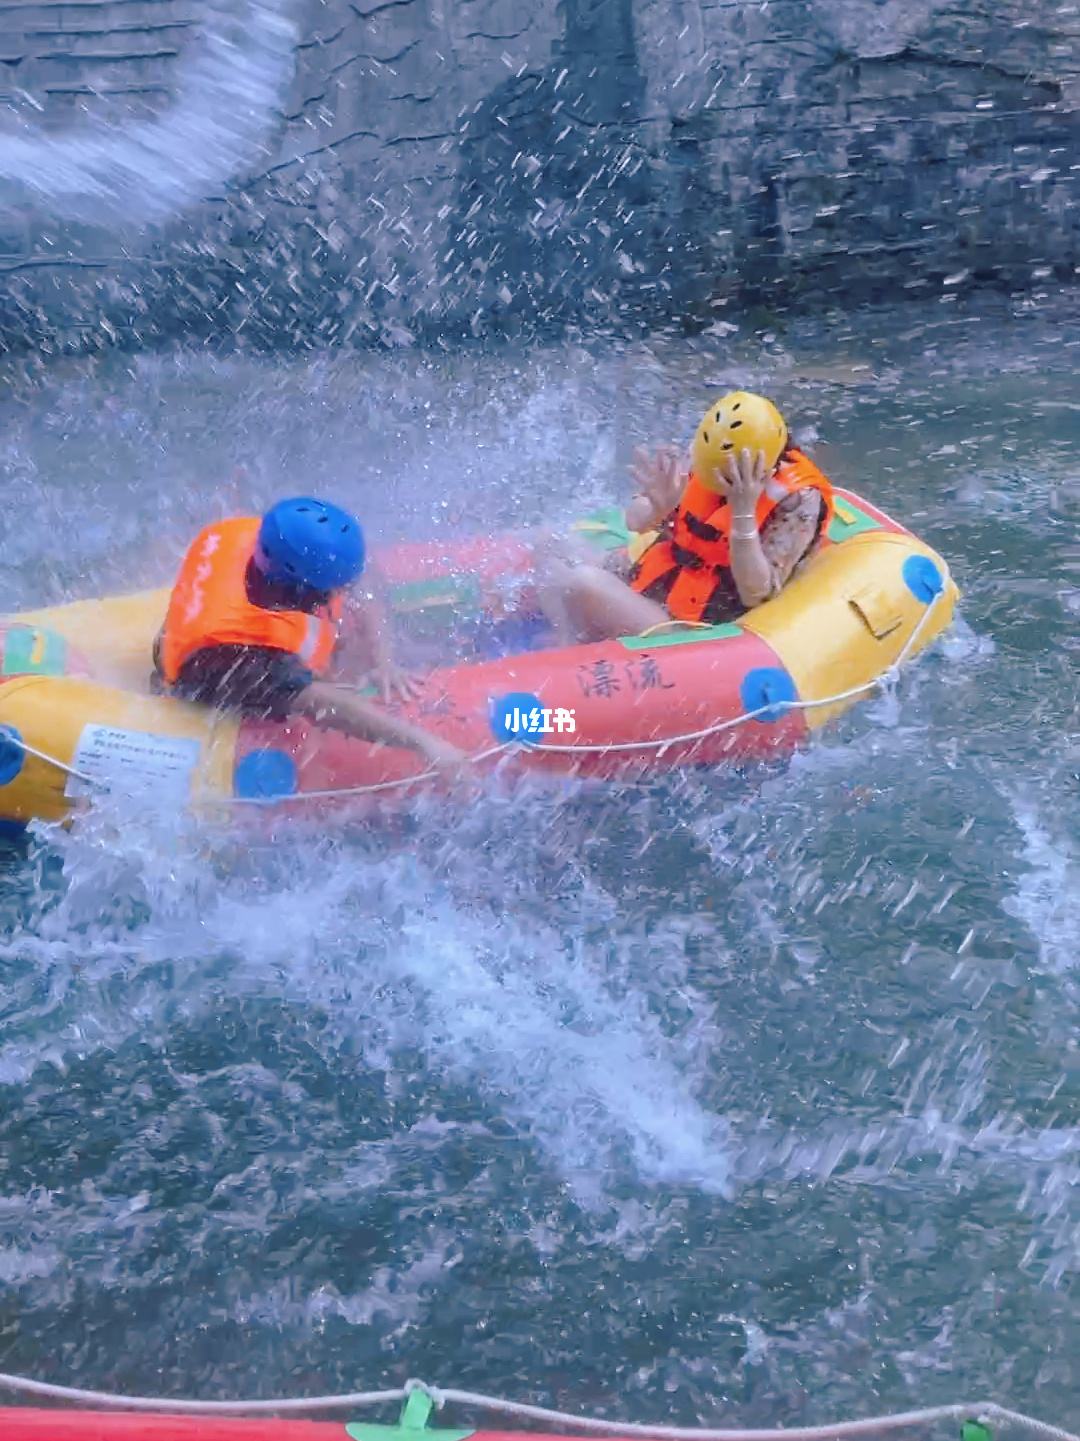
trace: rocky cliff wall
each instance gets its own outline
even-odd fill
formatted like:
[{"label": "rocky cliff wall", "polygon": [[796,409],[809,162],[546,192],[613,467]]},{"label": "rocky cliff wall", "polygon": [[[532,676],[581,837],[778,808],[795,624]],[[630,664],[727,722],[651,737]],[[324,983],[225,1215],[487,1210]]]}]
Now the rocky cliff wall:
[{"label": "rocky cliff wall", "polygon": [[662,314],[700,315],[734,297],[841,301],[958,290],[984,280],[1020,285],[1074,273],[1078,258],[1080,6],[1060,0],[340,0],[14,0],[0,17],[0,341],[9,348],[151,344],[181,333],[273,344],[390,341],[585,317],[624,324]]}]

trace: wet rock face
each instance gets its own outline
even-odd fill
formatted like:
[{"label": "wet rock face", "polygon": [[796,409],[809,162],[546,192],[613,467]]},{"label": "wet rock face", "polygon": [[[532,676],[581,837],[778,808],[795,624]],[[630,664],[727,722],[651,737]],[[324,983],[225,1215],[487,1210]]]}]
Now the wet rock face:
[{"label": "wet rock face", "polygon": [[387,341],[582,317],[627,320],[669,313],[705,314],[725,299],[857,298],[954,289],[985,279],[1022,284],[1073,271],[1078,233],[1080,6],[1061,0],[413,0],[36,0],[4,11],[0,121],[0,336],[8,346],[151,343],[180,332],[273,344]]}]

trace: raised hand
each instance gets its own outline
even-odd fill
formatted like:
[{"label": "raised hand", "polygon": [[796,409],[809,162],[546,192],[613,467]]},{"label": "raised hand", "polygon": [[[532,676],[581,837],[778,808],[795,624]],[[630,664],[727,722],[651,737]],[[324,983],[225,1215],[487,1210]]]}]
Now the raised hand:
[{"label": "raised hand", "polygon": [[756,522],[756,509],[769,473],[764,454],[745,449],[729,457],[723,466],[722,473],[733,518],[747,522]]},{"label": "raised hand", "polygon": [[675,446],[660,446],[652,453],[641,447],[636,448],[631,468],[631,476],[638,490],[626,509],[626,523],[629,530],[640,533],[660,525],[677,506],[685,488],[688,474],[684,454]]}]

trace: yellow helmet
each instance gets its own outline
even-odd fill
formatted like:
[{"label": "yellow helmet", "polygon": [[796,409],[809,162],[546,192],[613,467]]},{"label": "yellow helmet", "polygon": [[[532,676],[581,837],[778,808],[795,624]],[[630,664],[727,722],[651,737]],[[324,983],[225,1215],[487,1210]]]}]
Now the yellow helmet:
[{"label": "yellow helmet", "polygon": [[694,476],[710,489],[720,490],[714,482],[715,472],[732,455],[745,449],[763,452],[769,471],[775,467],[788,442],[786,423],[777,408],[762,395],[737,390],[721,397],[711,405],[696,432],[691,447],[691,463]]}]

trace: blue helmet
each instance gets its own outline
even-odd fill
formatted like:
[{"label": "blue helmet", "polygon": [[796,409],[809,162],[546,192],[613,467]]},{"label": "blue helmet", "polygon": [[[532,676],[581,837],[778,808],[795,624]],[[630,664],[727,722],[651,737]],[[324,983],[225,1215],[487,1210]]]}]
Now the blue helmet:
[{"label": "blue helmet", "polygon": [[333,504],[302,497],[277,502],[263,517],[258,534],[254,560],[261,574],[270,582],[306,587],[321,592],[330,592],[348,586],[362,574],[365,561],[365,545],[362,529],[354,516]]}]

